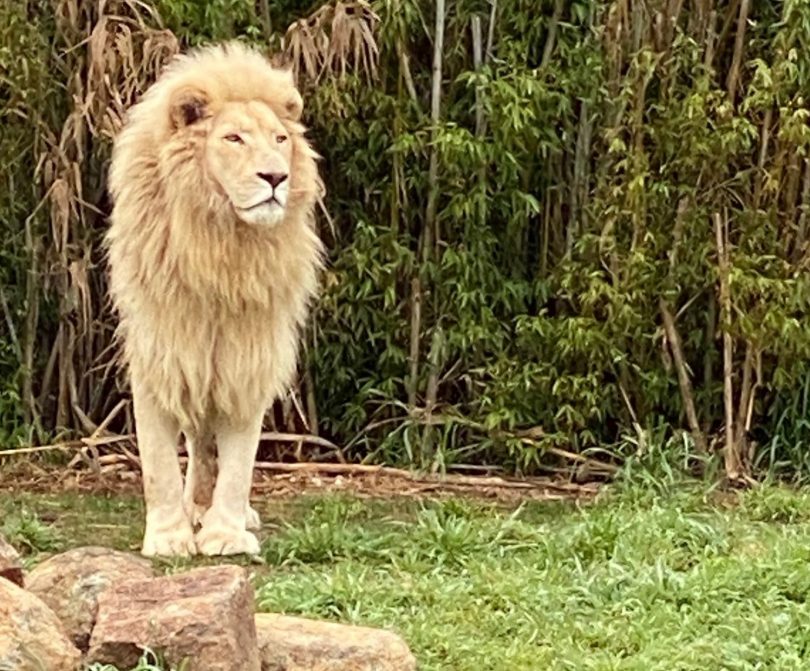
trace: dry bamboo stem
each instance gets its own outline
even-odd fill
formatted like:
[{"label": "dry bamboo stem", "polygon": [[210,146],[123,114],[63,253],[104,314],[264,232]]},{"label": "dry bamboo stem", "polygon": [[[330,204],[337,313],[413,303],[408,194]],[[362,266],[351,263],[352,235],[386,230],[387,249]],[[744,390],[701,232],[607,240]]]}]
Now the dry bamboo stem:
[{"label": "dry bamboo stem", "polygon": [[684,408],[697,450],[702,454],[708,453],[707,443],[699,424],[694,402],[694,397],[680,338],[671,312],[665,301],[661,298],[659,305],[664,324],[664,328],[675,365]]},{"label": "dry bamboo stem", "polygon": [[98,438],[86,438],[47,445],[13,449],[0,451],[0,457],[20,456],[28,454],[55,451],[64,451],[109,445],[121,442],[130,441],[136,437],[132,434],[121,435]]},{"label": "dry bamboo stem", "polygon": [[295,443],[302,443],[320,446],[333,450],[340,453],[340,448],[330,441],[320,436],[309,434],[298,434],[278,432],[264,432],[259,435],[261,440],[278,442]]}]

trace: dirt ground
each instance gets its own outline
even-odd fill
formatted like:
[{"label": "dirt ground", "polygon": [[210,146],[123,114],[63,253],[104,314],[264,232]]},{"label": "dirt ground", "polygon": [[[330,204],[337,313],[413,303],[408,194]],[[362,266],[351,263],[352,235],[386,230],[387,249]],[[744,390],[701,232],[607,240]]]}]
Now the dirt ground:
[{"label": "dirt ground", "polygon": [[[253,497],[290,499],[303,495],[341,492],[364,498],[423,498],[468,497],[506,504],[515,504],[525,500],[548,501],[591,500],[601,489],[599,481],[580,484],[562,478],[538,477],[522,479],[488,475],[466,475],[426,476],[395,469],[332,464],[271,464],[261,463],[254,472]],[[0,459],[0,494],[28,493],[110,493],[139,495],[141,491],[140,470],[131,463],[117,463],[114,468],[84,463],[71,467],[36,458],[21,456]]]}]

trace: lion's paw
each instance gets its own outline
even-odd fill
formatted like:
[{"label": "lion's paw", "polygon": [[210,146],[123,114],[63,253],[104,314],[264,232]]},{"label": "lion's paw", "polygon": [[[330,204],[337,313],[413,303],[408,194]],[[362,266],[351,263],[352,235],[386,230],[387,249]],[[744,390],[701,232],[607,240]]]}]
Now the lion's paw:
[{"label": "lion's paw", "polygon": [[175,526],[155,531],[147,527],[142,546],[141,554],[148,557],[160,556],[167,557],[188,557],[196,553],[196,543],[191,526],[186,520],[185,524],[179,524]]},{"label": "lion's paw", "polygon": [[256,556],[260,553],[260,545],[256,535],[244,529],[235,529],[218,525],[210,527],[203,527],[196,536],[196,544],[199,552],[204,555],[210,556],[244,554]]},{"label": "lion's paw", "polygon": [[247,510],[246,521],[246,530],[256,531],[261,530],[262,526],[261,519],[259,513],[252,506],[248,506]]}]

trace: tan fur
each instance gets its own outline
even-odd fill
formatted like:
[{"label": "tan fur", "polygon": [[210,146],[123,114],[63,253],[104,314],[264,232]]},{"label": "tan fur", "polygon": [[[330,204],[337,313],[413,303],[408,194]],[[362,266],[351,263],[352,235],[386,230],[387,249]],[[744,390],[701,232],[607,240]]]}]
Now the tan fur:
[{"label": "tan fur", "polygon": [[[120,316],[119,335],[135,393],[149,400],[142,402],[193,441],[223,425],[234,431],[244,430],[290,385],[295,372],[300,331],[315,293],[323,249],[314,229],[313,210],[321,185],[313,152],[299,122],[301,98],[288,71],[273,69],[264,57],[236,43],[201,50],[178,58],[133,108],[115,143],[109,178],[114,207],[106,240],[110,267],[110,293]],[[264,165],[280,165],[289,162],[288,190],[283,214],[256,222],[239,210],[267,184],[255,177]],[[250,146],[232,147],[218,135],[226,123],[249,127]],[[198,111],[202,117],[184,125]],[[143,423],[159,422],[150,415]]]}]

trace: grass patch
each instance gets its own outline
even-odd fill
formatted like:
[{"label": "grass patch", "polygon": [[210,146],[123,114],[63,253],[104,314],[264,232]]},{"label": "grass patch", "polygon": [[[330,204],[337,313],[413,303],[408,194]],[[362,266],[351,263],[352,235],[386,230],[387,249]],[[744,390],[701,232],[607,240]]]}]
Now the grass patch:
[{"label": "grass patch", "polygon": [[[810,620],[810,495],[777,486],[766,486],[720,501],[696,485],[665,494],[629,487],[589,505],[527,503],[514,510],[465,500],[366,502],[346,496],[313,497],[276,505],[262,546],[266,565],[254,568],[259,609],[393,629],[406,637],[423,671],[582,670],[662,671],[804,669],[810,644],[810,635],[804,623]],[[110,526],[109,536],[96,530],[92,541],[125,549],[138,546],[142,514],[137,500],[29,496],[0,502],[4,530],[22,543],[31,561],[57,549],[83,544],[86,532],[72,525],[77,519]],[[164,566],[166,572],[188,566],[188,562]],[[145,659],[140,669],[154,668]]]}]

